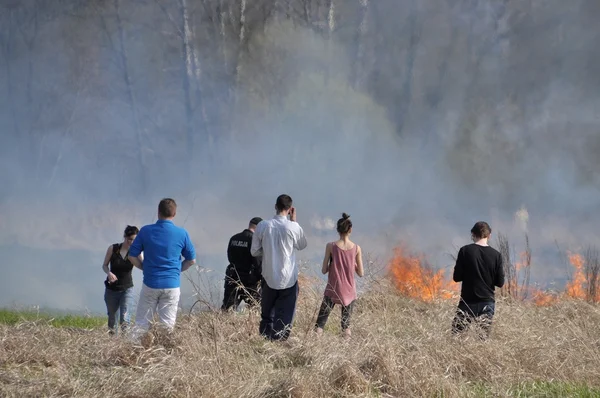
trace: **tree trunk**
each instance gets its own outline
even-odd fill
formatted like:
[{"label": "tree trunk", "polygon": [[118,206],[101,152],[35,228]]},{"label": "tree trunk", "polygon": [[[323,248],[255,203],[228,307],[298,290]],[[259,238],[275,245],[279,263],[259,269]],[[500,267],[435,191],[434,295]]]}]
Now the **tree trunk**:
[{"label": "tree trunk", "polygon": [[189,15],[186,0],[180,0],[180,8],[183,27],[182,32],[182,52],[184,61],[183,88],[185,97],[184,101],[186,120],[186,139],[187,157],[188,165],[187,169],[189,170],[189,162],[191,161],[194,151],[194,127],[193,123],[194,107],[192,95],[193,90],[192,86],[197,76],[194,63],[195,58],[194,53],[191,47],[192,35],[189,22]]},{"label": "tree trunk", "polygon": [[35,44],[38,33],[39,26],[38,9],[34,6],[32,20],[33,26],[29,37],[27,36],[26,31],[28,27],[28,24],[22,24],[21,29],[21,33],[24,41],[27,47],[27,58],[28,62],[27,69],[27,77],[26,92],[28,121],[27,130],[27,137],[29,141],[29,150],[31,154],[38,152],[38,144],[34,135],[35,123],[39,120],[41,111],[38,109],[34,110],[33,82],[34,66],[33,57],[35,53]]},{"label": "tree trunk", "polygon": [[221,41],[221,55],[223,60],[223,64],[226,71],[228,70],[228,64],[226,47],[227,43],[227,37],[225,27],[225,21],[227,14],[223,4],[223,0],[219,0],[219,24],[220,22],[219,30]]},{"label": "tree trunk", "polygon": [[[78,82],[78,89],[75,97],[73,103],[71,113],[68,120],[65,128],[61,135],[60,140],[60,144],[58,153],[56,159],[54,163],[50,177],[48,181],[48,186],[51,186],[57,174],[58,169],[61,161],[63,157],[64,146],[66,137],[72,133],[72,128],[75,115],[79,105],[80,104],[81,86],[80,87],[81,82]],[[85,79],[81,79],[82,81]]]},{"label": "tree trunk", "polygon": [[335,7],[334,0],[329,0],[328,11],[328,18],[327,16],[328,24],[329,37],[330,39],[335,28]]},{"label": "tree trunk", "polygon": [[[247,0],[240,0],[240,11],[238,40],[236,61],[235,66],[235,72],[233,94],[232,119],[235,120],[239,112],[240,90],[241,77],[243,65],[243,57],[244,45],[246,37],[246,8]],[[230,125],[229,133],[230,139],[235,139],[236,134],[234,130],[235,124]],[[232,20],[235,20],[232,13],[230,13]]]},{"label": "tree trunk", "polygon": [[[214,142],[214,138],[211,133],[208,124],[208,118],[205,106],[203,91],[200,83],[202,74],[198,52],[194,44],[195,40],[195,31],[188,7],[188,0],[180,0],[180,6],[182,25],[182,54],[184,62],[183,81],[184,98],[186,118],[186,136],[188,165],[187,169],[190,174],[194,163],[194,158],[200,158],[204,162],[211,162]],[[202,143],[202,147],[206,152],[206,156],[196,156],[198,136],[199,135]],[[196,112],[199,112],[199,117],[196,119]],[[199,123],[197,129],[195,123]]]},{"label": "tree trunk", "polygon": [[418,19],[418,0],[413,0],[410,18],[409,30],[410,38],[408,52],[406,60],[406,69],[398,111],[398,132],[402,133],[406,123],[411,102],[412,96],[413,73],[417,50],[420,39],[421,23]]},{"label": "tree trunk", "polygon": [[246,11],[246,1],[248,0],[240,0],[240,24],[239,43],[243,43],[245,37],[246,23],[245,25],[246,19],[245,13]]},{"label": "tree trunk", "polygon": [[356,45],[356,53],[354,65],[352,82],[355,89],[360,89],[362,85],[362,81],[365,46],[366,35],[368,31],[368,22],[369,0],[360,0],[360,19],[359,26],[357,30]]},{"label": "tree trunk", "polygon": [[137,151],[137,161],[140,169],[141,189],[142,193],[146,193],[148,188],[148,182],[146,166],[143,151],[143,144],[142,133],[139,116],[137,101],[130,75],[128,57],[125,45],[125,36],[120,11],[120,0],[114,0],[114,4],[116,15],[119,43],[119,51],[121,66],[123,73],[123,77],[126,87],[128,101],[131,109],[132,125],[135,132]]},{"label": "tree trunk", "polygon": [[235,76],[235,80],[236,104],[238,100],[237,96],[238,89],[241,79],[242,67],[242,63],[243,49],[246,36],[246,19],[245,15],[246,9],[246,0],[240,0],[240,12],[239,25],[238,48],[236,65]]},{"label": "tree trunk", "polygon": [[325,74],[325,84],[328,85],[331,73],[331,68],[332,62],[330,62],[333,58],[332,49],[332,40],[333,34],[335,27],[335,7],[334,0],[328,0],[327,23],[327,50],[329,53],[329,62],[327,62]]},{"label": "tree trunk", "polygon": [[[272,8],[273,16],[275,24],[276,26],[279,22],[280,0],[274,0]],[[263,27],[264,31],[266,31],[267,25],[267,20],[265,19]]]},{"label": "tree trunk", "polygon": [[13,21],[12,16],[14,11],[10,10],[9,22],[6,25],[6,41],[4,51],[4,57],[6,65],[5,72],[7,88],[7,104],[10,108],[12,117],[14,132],[17,137],[22,140],[23,137],[18,119],[18,115],[15,103],[13,87],[12,70],[11,64],[13,48],[13,28],[12,30]]},{"label": "tree trunk", "polygon": [[311,1],[313,0],[305,0],[303,1],[304,5],[304,16],[307,26],[309,26],[309,28],[312,24],[312,20]]},{"label": "tree trunk", "polygon": [[23,40],[27,47],[29,57],[28,58],[28,78],[26,88],[26,92],[28,104],[31,106],[33,101],[32,88],[33,64],[33,60],[31,56],[33,54],[35,42],[38,34],[39,24],[39,20],[38,16],[39,12],[37,7],[33,7],[31,21],[33,25],[30,37],[27,33],[29,26],[29,20],[27,23],[20,21],[18,27],[21,33]]},{"label": "tree trunk", "polygon": [[[448,72],[448,68],[450,64],[450,60],[453,54],[459,31],[459,24],[455,22],[452,27],[450,37],[441,62],[438,69],[437,81],[431,90],[427,95],[427,101],[430,111],[436,116],[438,108],[444,99],[447,87],[446,86]],[[436,138],[435,132],[439,130],[435,124],[439,119],[435,117],[431,117],[426,120],[426,127],[422,132],[420,136],[420,144],[422,148],[440,145],[441,141]],[[450,8],[447,14],[452,15]]]}]

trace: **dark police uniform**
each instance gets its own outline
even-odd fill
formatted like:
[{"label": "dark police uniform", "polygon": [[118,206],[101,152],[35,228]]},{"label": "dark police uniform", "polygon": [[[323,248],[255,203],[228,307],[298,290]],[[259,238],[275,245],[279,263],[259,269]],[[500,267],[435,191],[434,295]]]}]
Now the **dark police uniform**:
[{"label": "dark police uniform", "polygon": [[246,228],[245,230],[231,237],[228,246],[227,253],[229,264],[226,271],[224,290],[224,297],[222,306],[222,310],[227,310],[232,307],[237,308],[243,299],[249,307],[260,303],[260,295],[261,265],[262,261],[261,258],[253,257],[250,252],[252,241],[253,232]]}]

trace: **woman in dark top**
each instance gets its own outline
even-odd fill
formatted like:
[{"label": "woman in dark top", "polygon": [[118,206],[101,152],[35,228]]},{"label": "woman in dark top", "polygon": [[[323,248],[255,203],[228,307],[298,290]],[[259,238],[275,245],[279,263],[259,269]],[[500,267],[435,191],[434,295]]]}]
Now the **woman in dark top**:
[{"label": "woman in dark top", "polygon": [[117,311],[120,311],[120,324],[123,331],[129,325],[130,315],[129,311],[133,296],[133,284],[132,273],[133,265],[128,258],[129,249],[140,230],[134,226],[127,226],[124,232],[124,241],[121,243],[116,243],[108,247],[102,268],[107,275],[105,282],[105,290],[104,299],[107,307],[108,323],[109,333],[115,334],[116,318]]}]

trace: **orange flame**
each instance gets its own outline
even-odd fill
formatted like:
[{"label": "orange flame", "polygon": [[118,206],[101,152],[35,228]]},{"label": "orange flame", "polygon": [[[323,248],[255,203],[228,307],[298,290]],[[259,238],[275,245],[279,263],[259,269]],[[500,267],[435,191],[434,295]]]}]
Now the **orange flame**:
[{"label": "orange flame", "polygon": [[528,252],[522,252],[520,255],[520,261],[515,262],[515,270],[518,272],[525,270],[529,265],[528,258],[529,255]]},{"label": "orange flame", "polygon": [[569,261],[574,268],[575,268],[575,272],[571,281],[566,284],[565,290],[565,294],[569,297],[579,299],[586,299],[586,278],[584,272],[584,259],[582,255],[576,254],[569,254]]},{"label": "orange flame", "polygon": [[[406,249],[399,247],[394,250],[395,254],[388,264],[389,275],[398,291],[403,295],[429,302],[439,299],[450,299],[457,298],[460,290],[459,285],[446,278],[443,270],[436,271],[428,266],[424,256],[409,254]],[[561,298],[568,297],[578,299],[588,299],[587,282],[585,272],[585,261],[583,256],[579,254],[569,254],[569,260],[575,271],[571,281],[566,284],[564,292],[560,293],[542,290],[532,287],[524,287],[528,292],[523,299],[531,302],[537,306],[550,306],[556,304]],[[521,260],[515,264],[518,273],[525,272],[529,265],[529,260],[524,252],[521,256]],[[595,298],[596,302],[600,301],[600,290]]]},{"label": "orange flame", "polygon": [[565,287],[565,295],[571,298],[578,299],[582,299],[598,303],[600,300],[600,289],[592,285],[598,282],[595,280],[588,280],[588,275],[586,275],[586,260],[581,254],[569,254],[569,261],[575,269],[572,279]]},{"label": "orange flame", "polygon": [[425,260],[423,256],[418,256],[406,254],[403,248],[399,247],[395,249],[395,255],[389,263],[389,274],[395,286],[401,294],[410,297],[420,299],[424,301],[432,301],[438,298],[449,299],[457,297],[458,286],[445,278],[443,270],[435,271],[428,267],[424,266]]},{"label": "orange flame", "polygon": [[532,300],[535,305],[541,307],[546,306],[550,306],[554,304],[558,301],[558,296],[554,294],[545,291],[534,289],[532,293]]}]

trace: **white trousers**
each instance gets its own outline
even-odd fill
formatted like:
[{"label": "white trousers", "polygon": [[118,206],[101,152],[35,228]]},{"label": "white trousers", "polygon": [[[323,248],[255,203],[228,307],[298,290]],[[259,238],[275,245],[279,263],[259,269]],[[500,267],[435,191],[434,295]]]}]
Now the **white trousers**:
[{"label": "white trousers", "polygon": [[180,295],[180,288],[162,289],[154,289],[143,284],[137,306],[135,321],[135,325],[133,329],[134,339],[139,338],[149,329],[150,325],[153,321],[154,315],[156,313],[161,324],[172,331],[175,325]]}]

